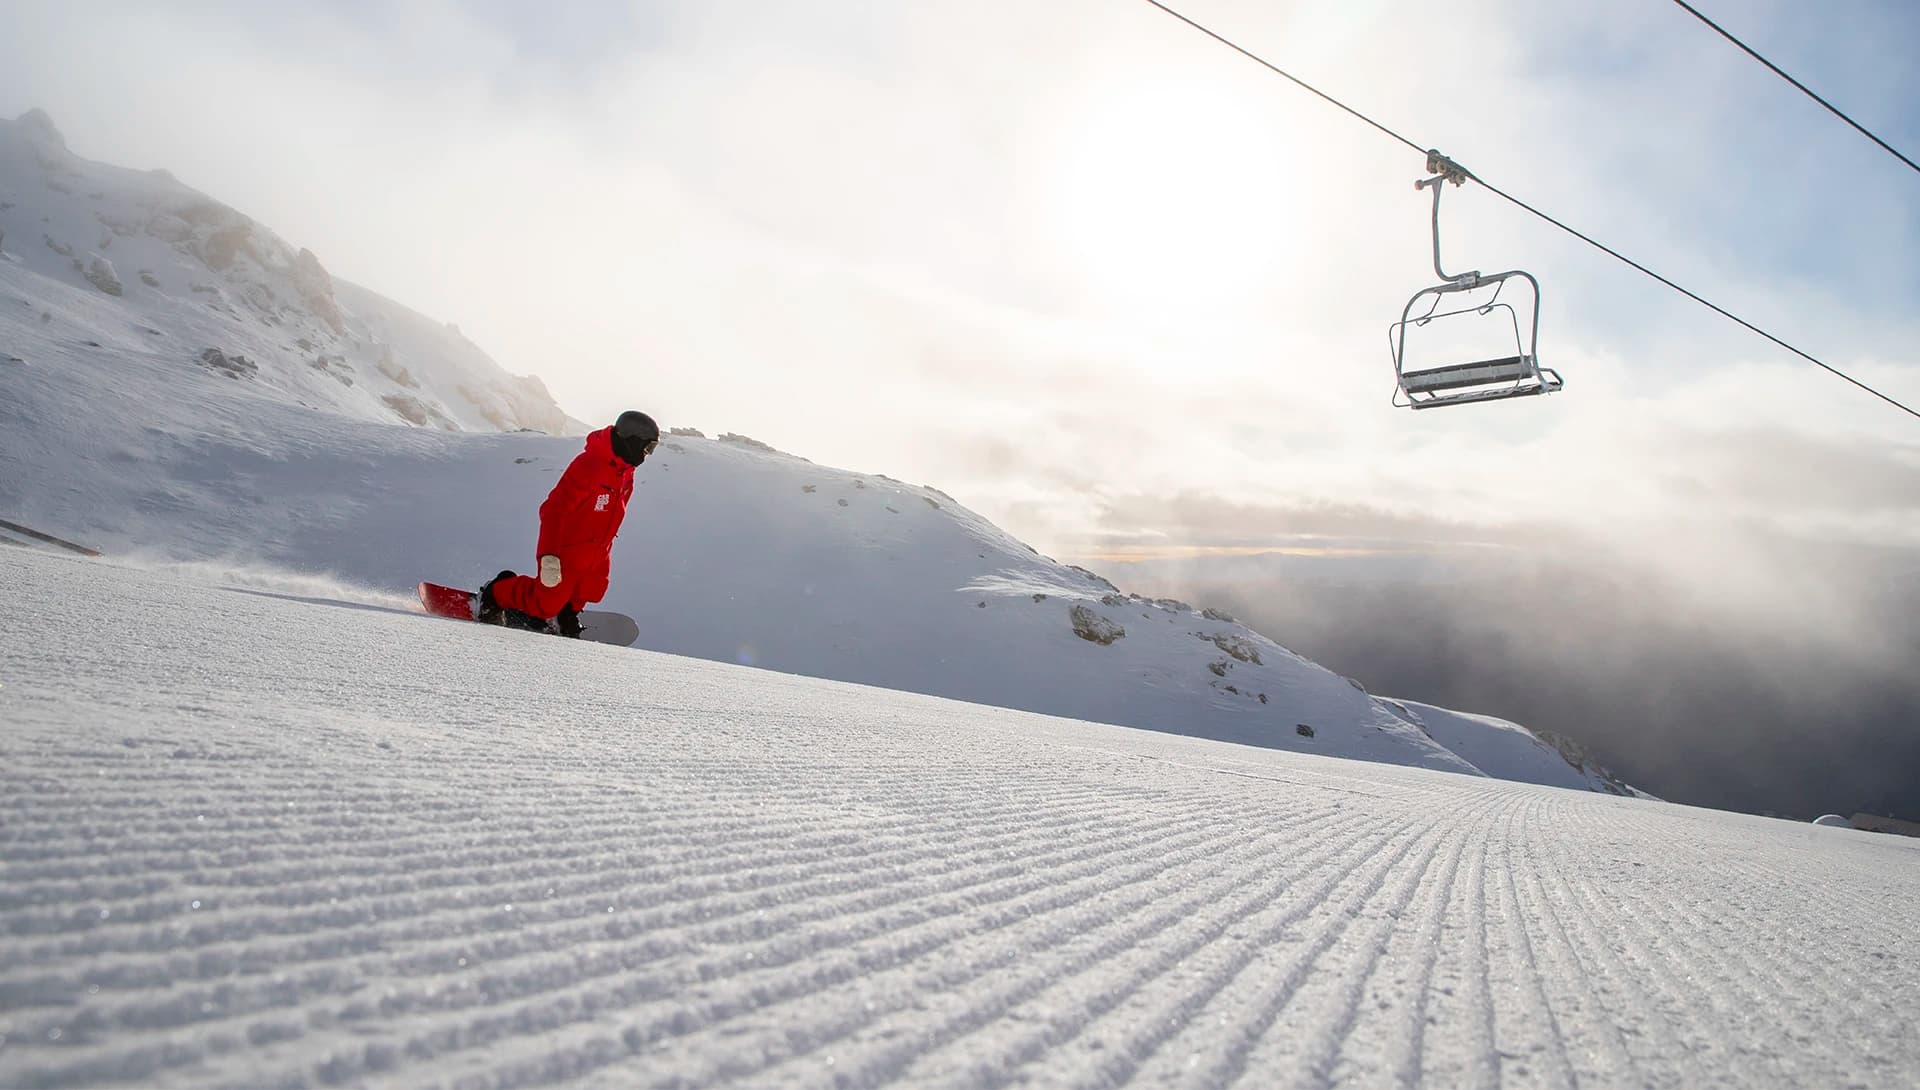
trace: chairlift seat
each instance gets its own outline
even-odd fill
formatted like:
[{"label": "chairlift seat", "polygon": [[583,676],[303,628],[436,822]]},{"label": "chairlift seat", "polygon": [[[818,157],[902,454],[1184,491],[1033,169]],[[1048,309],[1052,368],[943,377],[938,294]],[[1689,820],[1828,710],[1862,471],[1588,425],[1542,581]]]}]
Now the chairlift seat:
[{"label": "chairlift seat", "polygon": [[1525,356],[1512,356],[1506,358],[1458,364],[1407,372],[1402,375],[1403,388],[1410,394],[1441,391],[1506,382],[1517,382],[1534,379],[1535,373],[1531,359]]},{"label": "chairlift seat", "polygon": [[1563,381],[1553,369],[1537,368],[1529,355],[1406,372],[1402,376],[1401,390],[1406,395],[1408,408],[1421,409],[1552,393],[1563,389]]}]

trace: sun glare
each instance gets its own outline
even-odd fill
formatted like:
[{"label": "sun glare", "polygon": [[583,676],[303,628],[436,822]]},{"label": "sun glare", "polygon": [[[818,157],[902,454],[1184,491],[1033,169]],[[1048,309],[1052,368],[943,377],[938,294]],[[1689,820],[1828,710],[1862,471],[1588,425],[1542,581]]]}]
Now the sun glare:
[{"label": "sun glare", "polygon": [[1287,257],[1288,226],[1305,213],[1289,205],[1289,170],[1300,169],[1282,132],[1227,85],[1194,78],[1113,82],[1082,100],[1078,109],[1061,119],[1051,215],[1065,259],[1095,304],[1136,312],[1145,317],[1188,318],[1229,313],[1277,290],[1276,275]]}]

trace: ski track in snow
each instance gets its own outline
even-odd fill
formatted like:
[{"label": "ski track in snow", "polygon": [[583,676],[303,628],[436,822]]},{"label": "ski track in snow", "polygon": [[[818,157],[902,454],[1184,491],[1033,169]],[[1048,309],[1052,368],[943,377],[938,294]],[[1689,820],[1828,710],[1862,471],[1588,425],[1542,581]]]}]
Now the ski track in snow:
[{"label": "ski track in snow", "polygon": [[1355,763],[1064,720],[691,660],[207,585],[206,574],[136,569],[14,550],[0,580],[14,616],[45,620],[0,632],[0,1086],[854,1087],[1913,1086],[1920,1077],[1914,1034],[1920,846],[1895,838],[1423,770]]}]

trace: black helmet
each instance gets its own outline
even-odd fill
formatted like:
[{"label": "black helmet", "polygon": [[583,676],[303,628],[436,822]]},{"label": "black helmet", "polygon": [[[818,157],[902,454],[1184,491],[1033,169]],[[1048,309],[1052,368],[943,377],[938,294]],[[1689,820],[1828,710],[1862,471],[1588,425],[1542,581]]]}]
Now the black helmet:
[{"label": "black helmet", "polygon": [[613,425],[611,439],[613,450],[618,457],[634,466],[640,465],[658,442],[660,435],[658,425],[649,415],[638,411],[622,412]]}]

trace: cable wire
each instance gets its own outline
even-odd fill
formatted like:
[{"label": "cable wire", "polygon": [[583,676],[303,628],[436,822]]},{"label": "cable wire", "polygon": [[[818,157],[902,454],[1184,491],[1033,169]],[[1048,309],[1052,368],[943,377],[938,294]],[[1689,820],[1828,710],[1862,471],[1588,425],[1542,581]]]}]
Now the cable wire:
[{"label": "cable wire", "polygon": [[1832,366],[1647,267],[1503,191],[1468,172],[1470,177],[1490,192],[1568,233],[1775,344],[1916,418],[1920,418],[1920,412]]},{"label": "cable wire", "polygon": [[1145,0],[1145,2],[1242,55],[1343,111],[1416,151],[1425,154],[1427,149],[1287,72],[1268,61],[1157,0]]},{"label": "cable wire", "polygon": [[[1760,336],[1908,414],[1920,419],[1919,411],[1830,365],[1634,260],[1496,187],[1466,170],[1467,176],[1492,193]],[[1238,44],[1157,0],[1144,0],[1144,2],[1220,43],[1397,141],[1422,154],[1428,154],[1428,149],[1300,79]]]},{"label": "cable wire", "polygon": [[1914,170],[1920,173],[1920,165],[1870,131],[1726,30],[1684,0],[1673,0],[1677,5],[1786,81],[1850,126]]}]

